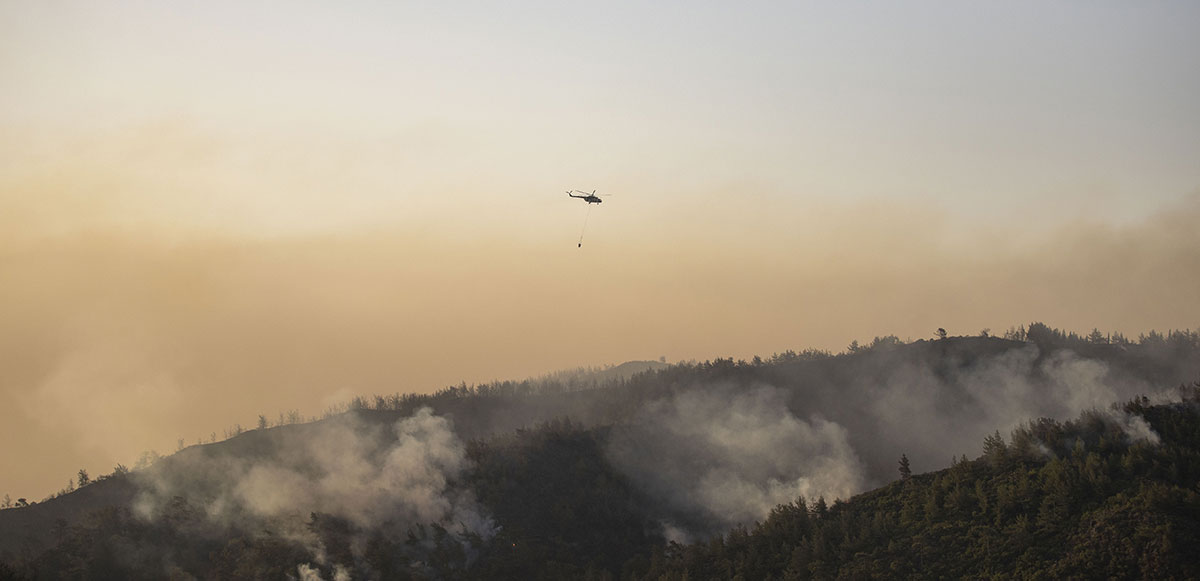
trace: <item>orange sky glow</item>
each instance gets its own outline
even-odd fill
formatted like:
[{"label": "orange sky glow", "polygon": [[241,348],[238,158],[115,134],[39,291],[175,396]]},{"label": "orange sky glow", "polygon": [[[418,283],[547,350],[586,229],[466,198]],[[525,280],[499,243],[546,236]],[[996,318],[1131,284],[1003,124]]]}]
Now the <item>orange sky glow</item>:
[{"label": "orange sky glow", "polygon": [[[522,14],[454,3],[435,9],[355,3],[277,8],[244,4],[118,3],[119,10],[82,3],[17,1],[0,11],[0,302],[0,494],[39,499],[64,486],[80,467],[99,475],[151,448],[163,452],[288,409],[312,416],[355,395],[431,391],[452,384],[529,377],[560,369],[663,357],[669,361],[750,356],[811,347],[835,351],[880,335],[927,339],[939,327],[964,335],[1038,321],[1069,330],[1138,333],[1200,326],[1200,41],[1190,29],[1200,10],[1191,3],[1018,3],[1001,7],[808,8],[611,5],[600,11],[532,3]],[[612,194],[593,209],[562,194],[575,188]]]}]

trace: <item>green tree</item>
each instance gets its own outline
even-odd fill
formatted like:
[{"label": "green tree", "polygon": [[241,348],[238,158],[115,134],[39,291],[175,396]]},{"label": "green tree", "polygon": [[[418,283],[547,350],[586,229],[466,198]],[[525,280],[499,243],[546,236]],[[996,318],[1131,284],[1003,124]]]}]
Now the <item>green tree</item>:
[{"label": "green tree", "polygon": [[899,463],[899,470],[902,480],[908,480],[911,476],[912,472],[911,471],[909,460],[906,455],[907,454],[902,454]]},{"label": "green tree", "polygon": [[813,514],[819,517],[823,517],[827,516],[828,512],[828,506],[822,494],[818,499],[814,505],[812,510]]},{"label": "green tree", "polygon": [[1008,453],[1008,448],[998,430],[993,433],[995,434],[985,437],[983,449],[985,457],[994,468],[1000,468],[1004,467],[1007,461]]}]

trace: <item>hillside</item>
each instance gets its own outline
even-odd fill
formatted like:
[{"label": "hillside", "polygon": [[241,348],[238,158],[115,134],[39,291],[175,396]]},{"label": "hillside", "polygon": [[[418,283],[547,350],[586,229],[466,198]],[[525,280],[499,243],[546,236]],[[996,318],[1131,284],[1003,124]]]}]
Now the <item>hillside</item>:
[{"label": "hillside", "polygon": [[843,502],[807,504],[803,498],[776,508],[764,521],[748,528],[740,527],[721,538],[688,546],[673,545],[655,553],[653,566],[641,576],[646,579],[725,578],[763,579],[772,578],[1106,578],[1194,579],[1200,575],[1200,492],[1200,383],[1178,403],[1150,405],[1148,400],[1133,400],[1110,412],[1089,412],[1066,424],[1043,418],[1017,430],[1009,443],[995,435],[987,440],[985,455],[937,472],[906,478]]},{"label": "hillside", "polygon": [[[1194,405],[1154,405],[1140,399],[1118,411],[1089,411],[1194,381],[1200,374],[1200,337],[1190,332],[1144,337],[1139,342],[1077,337],[1034,324],[1009,338],[965,337],[907,343],[885,337],[837,356],[812,351],[739,361],[647,365],[643,372],[579,375],[448,388],[436,394],[379,396],[355,400],[348,412],[317,422],[251,430],[226,441],[188,448],[142,470],[114,475],[57,498],[0,513],[0,560],[9,576],[196,578],[352,573],[354,578],[536,577],[679,575],[700,563],[758,561],[749,577],[797,572],[820,576],[869,572],[919,542],[948,542],[941,534],[982,534],[994,544],[1010,537],[1012,520],[1024,516],[1035,533],[1045,493],[1032,491],[1010,506],[999,499],[1051,477],[1040,472],[1076,456],[1075,437],[1084,443],[1083,466],[1131,466],[1104,476],[1109,487],[1065,491],[1072,501],[1056,515],[1100,519],[1111,498],[1138,497],[1141,485],[1183,486],[1159,473],[1193,470],[1187,446],[1186,417],[1164,420],[1154,414],[1194,414]],[[815,545],[835,552],[796,553],[799,543],[828,538],[779,519],[786,515],[840,515],[853,505],[860,518],[883,513],[877,527],[900,544],[882,549],[860,532]],[[1164,441],[1161,447],[1118,441],[1113,430],[1133,430],[1142,416]],[[1084,542],[1075,528],[1038,535],[1058,548]],[[705,553],[705,547],[743,547],[758,535],[753,557]],[[979,559],[1001,565],[1025,554],[1012,550]],[[1177,490],[1161,506],[1182,510],[1191,500]],[[1054,459],[1029,457],[1031,442],[1044,442]],[[896,484],[902,454],[917,476]],[[895,573],[932,570],[930,562],[914,561]],[[1170,538],[1186,542],[1190,525],[1181,520]],[[1073,418],[1084,412],[1083,419],[1061,425],[1036,418]],[[996,456],[1001,432],[1015,438]],[[769,536],[776,529],[793,530],[786,539]],[[819,497],[833,503],[811,514]],[[1045,565],[1049,557],[1034,555],[1025,560]],[[973,576],[990,569],[960,569]]]},{"label": "hillside", "polygon": [[[1037,421],[1015,431],[1010,441],[990,436],[987,454],[936,472],[912,476],[843,501],[797,499],[775,507],[764,521],[694,545],[669,544],[655,529],[664,512],[614,470],[604,457],[605,432],[556,421],[469,447],[467,455],[475,465],[462,476],[479,510],[490,514],[485,530],[434,523],[388,532],[395,523],[381,522],[371,526],[337,514],[310,513],[301,531],[288,531],[283,519],[254,522],[219,521],[191,500],[176,496],[152,520],[138,517],[134,508],[114,507],[96,512],[83,523],[60,531],[55,547],[30,560],[11,561],[6,575],[16,579],[29,572],[52,578],[158,578],[190,572],[200,578],[282,578],[301,569],[332,578],[340,571],[356,578],[613,578],[678,579],[688,578],[965,577],[1003,576],[1193,578],[1200,572],[1200,559],[1190,550],[1200,539],[1200,412],[1200,385],[1178,403],[1153,405],[1138,399],[1110,412],[1090,412],[1071,422]],[[326,563],[317,563],[312,551],[319,548]]]}]

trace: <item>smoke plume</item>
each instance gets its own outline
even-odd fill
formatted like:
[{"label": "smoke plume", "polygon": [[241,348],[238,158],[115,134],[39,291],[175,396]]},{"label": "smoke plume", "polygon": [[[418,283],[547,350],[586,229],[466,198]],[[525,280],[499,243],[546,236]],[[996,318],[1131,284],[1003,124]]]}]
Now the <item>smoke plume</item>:
[{"label": "smoke plume", "polygon": [[1044,353],[1037,345],[1027,345],[946,369],[941,362],[906,362],[882,381],[881,386],[862,386],[872,397],[867,408],[870,420],[877,428],[865,433],[878,433],[873,442],[855,438],[856,445],[887,451],[886,457],[877,457],[873,475],[876,485],[895,477],[894,461],[905,452],[922,471],[942,468],[959,455],[977,456],[981,451],[983,438],[998,429],[1003,435],[1031,419],[1043,418],[1070,419],[1085,411],[1106,408],[1115,402],[1147,391],[1149,386],[1140,381],[1114,374],[1105,362],[1080,356],[1068,349]]},{"label": "smoke plume", "polygon": [[[862,468],[842,426],[815,415],[806,420],[796,417],[787,409],[785,392],[765,384],[741,393],[727,386],[685,392],[668,399],[651,402],[640,411],[630,424],[614,432],[608,452],[615,465],[651,494],[667,500],[686,531],[716,532],[764,517],[774,506],[800,498],[845,497],[862,488]],[[679,530],[679,526],[669,526],[667,530]]]},{"label": "smoke plume", "polygon": [[341,519],[361,531],[390,531],[399,536],[417,524],[440,524],[452,532],[490,538],[495,528],[469,492],[455,483],[467,467],[465,449],[446,419],[433,414],[429,408],[421,408],[413,415],[386,426],[364,422],[352,413],[314,424],[293,427],[285,437],[275,437],[271,430],[248,433],[225,444],[229,449],[215,456],[200,447],[183,451],[140,474],[144,491],[134,505],[138,514],[147,519],[157,518],[175,496],[201,506],[209,521],[246,530],[272,530],[307,546],[316,562],[325,564],[324,549],[307,525],[314,513]]},{"label": "smoke plume", "polygon": [[802,498],[844,498],[897,479],[900,455],[907,455],[915,472],[943,469],[961,456],[978,457],[985,438],[998,429],[1004,435],[1036,418],[1072,419],[1085,412],[1097,414],[1135,440],[1158,441],[1144,420],[1110,408],[1112,404],[1148,391],[1149,385],[1125,369],[1063,349],[1043,351],[1038,345],[969,338],[956,343],[922,342],[913,345],[872,348],[851,356],[766,367],[742,366],[742,378],[717,384],[699,382],[649,400],[613,431],[608,452],[613,464],[669,512],[665,529],[679,539],[708,535],[764,519],[776,505]]}]

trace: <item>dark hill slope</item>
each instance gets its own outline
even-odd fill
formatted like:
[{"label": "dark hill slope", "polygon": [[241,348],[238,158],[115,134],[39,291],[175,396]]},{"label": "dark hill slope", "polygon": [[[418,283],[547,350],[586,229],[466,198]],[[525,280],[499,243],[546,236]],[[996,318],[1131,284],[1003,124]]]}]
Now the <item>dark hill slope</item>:
[{"label": "dark hill slope", "polygon": [[236,460],[241,463],[250,463],[278,457],[289,443],[309,438],[324,425],[345,420],[337,418],[309,424],[300,424],[247,432],[223,442],[192,446],[159,460],[154,466],[133,472],[121,471],[99,479],[69,493],[24,507],[0,511],[0,560],[36,555],[61,540],[64,533],[69,527],[79,524],[91,514],[99,510],[132,507],[140,492],[145,492],[152,482],[164,479],[194,482],[193,490],[199,488],[204,482],[223,475],[207,470],[195,470],[195,466],[211,466],[216,462]]},{"label": "dark hill slope", "polygon": [[1142,400],[1126,404],[1120,412],[1145,420],[1159,439],[1131,439],[1129,428],[1104,413],[1091,412],[1064,424],[1044,419],[1017,430],[1011,442],[989,437],[986,455],[937,472],[912,477],[828,506],[822,500],[812,505],[802,500],[777,507],[766,520],[748,529],[738,528],[720,539],[688,546],[672,545],[654,557],[654,565],[641,577],[647,579],[717,578],[721,579],[892,578],[1115,578],[1195,579],[1200,572],[1200,492],[1200,401],[1199,385],[1183,403],[1152,406]]},{"label": "dark hill slope", "polygon": [[202,486],[193,495],[177,496],[146,519],[135,506],[117,505],[96,510],[74,525],[61,527],[47,550],[0,559],[0,578],[160,579],[169,577],[209,579],[295,579],[303,569],[331,580],[340,572],[356,579],[429,579],[462,578],[554,579],[610,576],[648,567],[652,548],[663,544],[652,504],[606,461],[603,450],[604,429],[584,430],[567,422],[551,422],[502,437],[470,443],[466,452],[472,467],[459,475],[458,489],[469,493],[488,516],[487,526],[477,532],[456,527],[456,523],[385,519],[369,527],[343,515],[321,512],[299,515],[299,523],[289,518],[214,519]]},{"label": "dark hill slope", "polygon": [[[381,396],[358,400],[350,423],[342,419],[250,431],[221,443],[191,447],[165,460],[158,473],[203,480],[206,474],[192,475],[183,467],[198,465],[193,460],[250,462],[278,456],[287,443],[315,438],[330,422],[356,425],[356,430],[387,432],[387,427],[427,406],[453,422],[454,429],[462,439],[483,439],[564,416],[585,427],[662,422],[653,412],[674,406],[685,393],[726,403],[741,394],[766,395],[800,422],[820,418],[840,425],[861,464],[865,487],[891,481],[899,455],[907,454],[917,472],[947,466],[952,457],[977,454],[982,437],[997,429],[1006,433],[1026,418],[1071,416],[1090,405],[1102,406],[1159,388],[1188,383],[1200,375],[1200,341],[1195,333],[1152,335],[1139,343],[1088,342],[1034,323],[1025,342],[988,337],[960,337],[906,344],[885,337],[845,355],[788,352],[749,362],[720,359],[703,363],[662,366],[653,362],[638,362],[590,374],[583,379],[506,382],[448,388],[432,395]],[[31,538],[44,542],[60,517],[69,524],[89,509],[128,500],[130,488],[116,481],[98,484],[29,509],[0,511],[0,554],[11,553]]]},{"label": "dark hill slope", "polygon": [[[606,466],[653,506],[652,519],[668,521],[693,538],[725,531],[730,524],[764,518],[768,508],[793,497],[765,494],[768,479],[791,484],[813,480],[834,460],[848,476],[841,481],[802,489],[806,495],[846,496],[894,480],[899,455],[907,454],[916,473],[949,465],[952,458],[979,454],[984,437],[996,430],[1006,433],[1028,418],[1072,417],[1079,412],[1200,377],[1200,344],[1195,333],[1172,334],[1136,343],[1088,342],[1032,325],[1027,342],[975,336],[905,344],[885,338],[845,355],[790,352],[748,362],[725,359],[653,369],[633,375],[589,380],[590,389],[555,381],[502,382],[449,388],[436,394],[381,397],[359,401],[352,412],[318,422],[250,431],[224,442],[188,448],[128,477],[114,477],[31,507],[0,511],[0,560],[30,557],[62,539],[67,528],[86,525],[85,516],[99,509],[123,510],[132,518],[148,509],[137,499],[153,498],[153,511],[164,512],[179,495],[194,507],[219,512],[225,529],[212,534],[219,539],[256,522],[239,519],[228,501],[248,502],[254,486],[266,466],[285,475],[290,486],[304,489],[303,479],[327,476],[341,462],[376,479],[399,441],[396,427],[427,406],[436,418],[449,418],[458,437],[476,450],[525,428],[568,416],[579,431],[603,433],[588,453],[618,466]],[[711,466],[757,476],[734,483],[762,494],[763,512],[723,512],[703,503],[705,491],[687,488],[711,479]],[[378,504],[391,489],[350,488],[344,496],[332,487],[321,500],[357,514],[343,499],[366,495]],[[783,455],[805,447],[810,436],[819,439],[810,456],[792,455],[779,467]],[[792,429],[784,438],[760,427]],[[726,456],[710,455],[711,446],[726,446]],[[461,487],[464,475],[456,473],[449,485]]]},{"label": "dark hill slope", "polygon": [[44,502],[32,504],[26,507],[0,510],[0,562],[20,557],[29,558],[39,553],[60,540],[69,526],[78,523],[82,518],[100,508],[115,506],[129,506],[137,491],[137,487],[127,475],[116,475],[92,483],[73,492]]},{"label": "dark hill slope", "polygon": [[400,531],[364,528],[325,512],[306,516],[304,528],[319,540],[325,558],[319,564],[308,546],[274,521],[218,524],[204,517],[197,504],[180,497],[155,519],[141,519],[125,508],[108,508],[61,532],[55,547],[34,557],[8,560],[8,575],[17,578],[159,578],[187,573],[198,578],[284,578],[305,566],[329,579],[340,569],[356,578],[460,578],[479,579],[634,578],[657,579],[712,578],[1198,578],[1200,559],[1192,549],[1200,542],[1200,413],[1197,386],[1182,403],[1153,405],[1139,399],[1111,412],[1089,412],[1066,424],[1044,419],[1017,429],[1010,441],[989,437],[984,455],[934,473],[917,475],[831,505],[799,499],[776,507],[762,522],[692,546],[666,543],[657,531],[662,510],[608,463],[603,450],[607,432],[557,421],[467,446],[473,467],[461,479],[493,518],[494,533],[487,538],[453,532],[440,524],[412,525]]},{"label": "dark hill slope", "polygon": [[1173,343],[1133,344],[1096,344],[1040,335],[1041,343],[986,337],[962,337],[905,344],[884,339],[850,354],[788,353],[750,362],[722,359],[696,364],[680,364],[598,384],[596,388],[572,391],[528,382],[507,382],[451,388],[433,395],[379,400],[381,405],[367,405],[382,422],[394,421],[425,405],[454,420],[457,431],[466,438],[488,437],[557,417],[568,417],[584,425],[618,425],[642,418],[648,408],[669,406],[683,394],[706,394],[721,401],[765,387],[783,401],[792,416],[807,421],[816,417],[841,425],[859,457],[868,483],[878,485],[891,479],[899,454],[906,453],[918,471],[947,466],[952,457],[977,454],[983,437],[998,428],[1005,433],[1025,419],[1040,417],[1071,417],[1082,410],[1191,382],[1200,375],[1200,340],[1190,334]]}]

